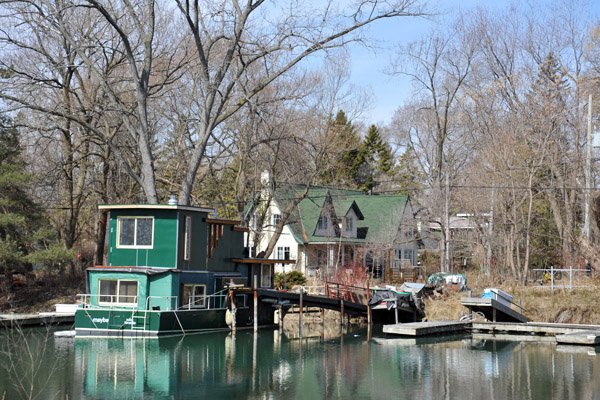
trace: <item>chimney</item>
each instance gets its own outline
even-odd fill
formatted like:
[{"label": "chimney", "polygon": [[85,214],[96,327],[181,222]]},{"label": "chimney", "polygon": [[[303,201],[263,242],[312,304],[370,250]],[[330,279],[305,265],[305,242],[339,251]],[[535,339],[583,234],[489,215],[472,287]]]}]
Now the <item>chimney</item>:
[{"label": "chimney", "polygon": [[168,205],[178,205],[178,201],[174,192],[172,192],[171,194],[170,192],[170,197],[168,203]]}]

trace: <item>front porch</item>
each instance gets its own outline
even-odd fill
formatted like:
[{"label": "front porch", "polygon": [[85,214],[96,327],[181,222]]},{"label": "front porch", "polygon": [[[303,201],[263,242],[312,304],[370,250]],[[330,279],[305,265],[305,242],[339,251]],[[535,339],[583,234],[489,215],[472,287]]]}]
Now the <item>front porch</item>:
[{"label": "front porch", "polygon": [[371,278],[377,281],[392,283],[401,283],[405,281],[416,281],[419,276],[419,267],[413,265],[416,252],[411,249],[405,249],[386,246],[366,245],[362,243],[321,243],[317,244],[309,244],[306,249],[306,257],[305,261],[306,273],[307,277],[317,277],[330,271],[345,268],[354,268],[361,267],[366,269]]}]

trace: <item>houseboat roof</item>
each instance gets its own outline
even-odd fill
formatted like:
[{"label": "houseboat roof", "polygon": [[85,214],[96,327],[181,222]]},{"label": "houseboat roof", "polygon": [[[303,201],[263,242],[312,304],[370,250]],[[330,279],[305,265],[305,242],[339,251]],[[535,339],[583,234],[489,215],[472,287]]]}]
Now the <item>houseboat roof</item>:
[{"label": "houseboat roof", "polygon": [[87,268],[88,271],[116,272],[140,273],[148,275],[155,275],[168,272],[174,272],[178,273],[182,271],[173,268],[151,267],[143,267],[121,266],[96,266]]},{"label": "houseboat roof", "polygon": [[209,208],[181,205],[155,204],[102,204],[97,206],[99,210],[117,210],[140,209],[147,209],[170,210],[179,210],[211,213],[215,210]]}]

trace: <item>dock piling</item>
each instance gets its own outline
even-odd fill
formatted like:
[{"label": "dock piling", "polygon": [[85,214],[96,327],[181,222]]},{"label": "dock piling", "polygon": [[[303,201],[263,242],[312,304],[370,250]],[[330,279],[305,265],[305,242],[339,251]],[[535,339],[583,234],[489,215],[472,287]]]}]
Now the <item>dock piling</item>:
[{"label": "dock piling", "polygon": [[257,333],[258,331],[258,305],[257,284],[257,275],[253,275],[254,303],[254,332]]},{"label": "dock piling", "polygon": [[299,337],[302,338],[303,315],[303,290],[300,290],[299,301],[299,308],[300,306],[299,313]]}]

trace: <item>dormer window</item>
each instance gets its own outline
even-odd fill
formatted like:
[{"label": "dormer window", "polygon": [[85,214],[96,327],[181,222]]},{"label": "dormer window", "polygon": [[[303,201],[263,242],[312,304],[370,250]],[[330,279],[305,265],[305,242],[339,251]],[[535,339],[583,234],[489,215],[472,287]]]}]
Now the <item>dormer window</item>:
[{"label": "dormer window", "polygon": [[275,226],[276,227],[279,223],[281,219],[281,215],[279,214],[273,214],[272,219],[273,217],[273,226]]},{"label": "dormer window", "polygon": [[142,248],[149,249],[153,247],[153,217],[118,217],[118,223],[117,248]]},{"label": "dormer window", "polygon": [[323,215],[321,215],[318,220],[317,227],[318,230],[327,230],[328,228],[328,224],[327,217]]},{"label": "dormer window", "polygon": [[352,232],[354,228],[354,218],[352,217],[345,217],[345,230],[349,232]]}]

